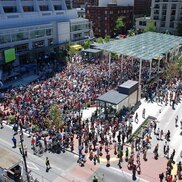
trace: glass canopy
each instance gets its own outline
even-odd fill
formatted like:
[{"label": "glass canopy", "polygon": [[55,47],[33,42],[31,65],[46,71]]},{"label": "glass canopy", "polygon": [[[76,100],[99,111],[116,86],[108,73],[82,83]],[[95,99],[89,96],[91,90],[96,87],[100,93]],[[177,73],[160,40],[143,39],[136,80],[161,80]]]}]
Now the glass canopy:
[{"label": "glass canopy", "polygon": [[158,58],[169,52],[174,49],[177,49],[182,42],[182,37],[165,34],[158,33],[152,32],[149,32],[145,33],[134,36],[124,39],[112,41],[108,43],[100,44],[95,44],[95,47],[98,49],[104,50],[108,52],[111,52],[116,53],[120,55],[128,56],[144,60],[151,60],[155,58]]}]

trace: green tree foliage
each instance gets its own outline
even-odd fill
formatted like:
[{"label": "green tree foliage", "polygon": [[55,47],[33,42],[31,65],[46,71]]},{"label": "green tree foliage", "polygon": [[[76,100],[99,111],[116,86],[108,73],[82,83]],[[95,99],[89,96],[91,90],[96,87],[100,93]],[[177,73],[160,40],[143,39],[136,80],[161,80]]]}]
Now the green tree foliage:
[{"label": "green tree foliage", "polygon": [[102,37],[98,37],[96,40],[97,43],[103,43],[104,41]]},{"label": "green tree foliage", "polygon": [[182,70],[182,53],[178,58],[176,62],[174,62],[170,63],[166,72],[167,79],[170,81],[171,80],[174,78],[175,78],[176,75],[181,71],[182,71],[181,68]]},{"label": "green tree foliage", "polygon": [[156,28],[155,26],[155,22],[153,20],[149,20],[147,23],[146,28],[145,26],[144,32],[154,32]]},{"label": "green tree foliage", "polygon": [[107,42],[105,43],[110,42],[110,36],[106,36],[104,39],[104,42]]},{"label": "green tree foliage", "polygon": [[122,17],[118,17],[115,23],[115,33],[119,34],[119,32],[120,34],[125,25],[123,21],[123,18]]},{"label": "green tree foliage", "polygon": [[177,32],[178,36],[182,36],[182,23],[179,23],[177,27]]},{"label": "green tree foliage", "polygon": [[83,48],[86,49],[90,48],[91,44],[91,41],[90,40],[86,40],[83,45]]},{"label": "green tree foliage", "polygon": [[135,29],[131,29],[129,30],[128,31],[128,35],[130,36],[134,36],[136,33]]},{"label": "green tree foliage", "polygon": [[74,47],[70,46],[69,49],[69,55],[72,56],[78,52]]},{"label": "green tree foliage", "polygon": [[56,129],[59,129],[62,125],[63,127],[64,121],[63,117],[62,115],[58,104],[54,104],[50,106],[49,114],[53,127],[54,125]]}]

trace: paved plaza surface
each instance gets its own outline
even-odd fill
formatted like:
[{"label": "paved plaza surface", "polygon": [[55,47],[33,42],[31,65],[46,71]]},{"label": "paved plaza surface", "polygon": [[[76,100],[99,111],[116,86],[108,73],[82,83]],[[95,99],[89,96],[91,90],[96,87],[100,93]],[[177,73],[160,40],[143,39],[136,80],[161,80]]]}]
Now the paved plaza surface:
[{"label": "paved plaza surface", "polygon": [[[114,152],[113,145],[110,146],[111,162],[111,166],[106,168],[106,163],[105,152],[100,159],[100,164],[93,165],[93,161],[88,160],[88,155],[86,156],[87,160],[84,167],[80,167],[77,162],[78,156],[78,146],[76,138],[75,141],[75,149],[74,153],[67,151],[64,153],[54,154],[47,152],[40,156],[34,155],[30,145],[30,138],[26,137],[27,136],[25,133],[24,142],[28,147],[28,155],[27,160],[28,168],[32,171],[32,175],[40,181],[49,182],[49,181],[56,182],[79,182],[92,181],[94,175],[98,177],[99,181],[112,182],[112,181],[117,182],[124,181],[122,182],[132,181],[131,172],[127,167],[127,163],[122,161],[122,169],[119,169],[118,164],[118,159]],[[174,111],[169,104],[166,106],[163,104],[153,103],[149,103],[142,99],[140,107],[136,111],[139,117],[139,122],[137,123],[133,122],[133,132],[137,131],[136,130],[144,120],[141,115],[144,107],[146,110],[145,119],[148,116],[152,116],[157,118],[158,123],[157,128],[163,129],[165,134],[169,130],[171,131],[170,152],[171,155],[173,149],[177,150],[174,159],[177,163],[181,160],[180,153],[182,149],[182,145],[181,143],[182,139],[181,130],[179,126],[175,128],[175,118],[177,114],[180,121],[182,118],[182,103],[178,103],[175,107]],[[167,161],[163,154],[163,149],[164,141],[157,140],[155,135],[152,136],[151,150],[148,151],[147,156],[148,161],[144,161],[141,155],[141,175],[137,174],[137,181],[144,181],[155,182],[159,181],[159,174],[166,171],[166,167]],[[13,151],[16,155],[20,155],[19,148],[13,149],[12,144],[11,137],[13,134],[12,126],[6,125],[0,132],[0,140],[1,146],[8,150]],[[96,108],[91,108],[83,111],[83,119],[89,118],[91,114]],[[154,159],[153,151],[154,147],[159,142],[159,159],[157,160]],[[45,157],[49,157],[51,168],[48,173],[46,172],[45,161]],[[172,174],[176,174],[176,164],[174,164]],[[129,147],[129,151],[131,146],[126,144],[125,147]],[[16,138],[19,140],[19,136],[17,134]]]}]

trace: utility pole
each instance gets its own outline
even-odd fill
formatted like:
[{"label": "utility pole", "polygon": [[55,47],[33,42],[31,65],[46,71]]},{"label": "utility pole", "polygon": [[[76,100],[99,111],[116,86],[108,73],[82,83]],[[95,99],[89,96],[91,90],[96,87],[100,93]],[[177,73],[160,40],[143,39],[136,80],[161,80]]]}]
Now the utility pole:
[{"label": "utility pole", "polygon": [[26,159],[24,148],[23,143],[23,136],[22,125],[20,122],[20,133],[21,131],[20,136],[20,140],[22,151],[22,155],[24,163],[26,175],[27,177],[27,182],[30,182],[28,171]]}]

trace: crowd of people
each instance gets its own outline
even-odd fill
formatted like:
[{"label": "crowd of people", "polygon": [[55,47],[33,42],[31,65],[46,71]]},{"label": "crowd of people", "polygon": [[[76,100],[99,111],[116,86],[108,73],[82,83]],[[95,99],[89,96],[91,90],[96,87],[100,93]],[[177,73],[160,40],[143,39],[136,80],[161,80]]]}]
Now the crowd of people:
[{"label": "crowd of people", "polygon": [[[115,89],[120,84],[129,79],[138,80],[138,63],[128,58],[121,65],[121,61],[112,61],[111,66],[111,73],[109,73],[109,69],[107,57],[96,60],[91,64],[86,63],[78,56],[74,56],[64,69],[60,72],[51,77],[44,80],[38,80],[26,86],[10,89],[3,93],[3,97],[0,108],[1,120],[9,120],[13,115],[14,121],[14,125],[13,130],[17,133],[19,125],[24,128],[30,133],[34,132],[32,130],[34,124],[40,128],[40,132],[33,133],[31,136],[31,146],[36,154],[37,150],[43,152],[50,150],[53,152],[64,152],[67,147],[73,152],[75,150],[74,143],[75,135],[79,142],[78,149],[79,157],[78,162],[82,167],[86,161],[85,156],[88,152],[90,160],[93,160],[94,165],[100,162],[100,157],[105,152],[108,167],[110,164],[111,147],[114,149],[114,153],[118,158],[118,166],[122,168],[123,155],[128,163],[128,168],[132,170],[134,180],[136,172],[141,173],[140,160],[140,156],[143,155],[143,159],[147,161],[147,152],[150,147],[151,136],[152,130],[160,139],[164,136],[161,131],[156,130],[156,125],[152,122],[147,133],[144,134],[142,138],[137,138],[131,145],[131,151],[124,145],[132,134],[133,124],[137,119],[133,120],[130,114],[123,120],[117,117],[112,118],[112,120],[100,119],[95,112],[95,118],[90,120],[82,121],[79,113],[80,109],[87,107],[95,103],[96,98],[111,89]],[[176,87],[177,80],[176,78],[171,86],[163,82],[157,89],[156,84],[145,85],[146,90],[145,95],[146,100],[160,102],[170,103],[174,109],[176,103],[180,101],[180,92]],[[55,103],[59,105],[60,112],[64,115],[64,127],[58,130],[53,126],[49,127],[46,121],[50,119],[50,106]],[[144,64],[142,71],[142,75],[144,79],[148,78],[149,72],[146,68],[149,66]],[[158,159],[158,144],[154,149],[154,158]],[[41,131],[47,131],[49,136],[42,139]],[[169,169],[166,173],[166,178],[171,175]],[[170,157],[170,161],[173,162],[174,154]],[[181,169],[177,176],[181,178]],[[171,137],[166,136],[166,142]],[[15,142],[13,147],[16,147]],[[167,153],[165,149],[165,156]]]}]

